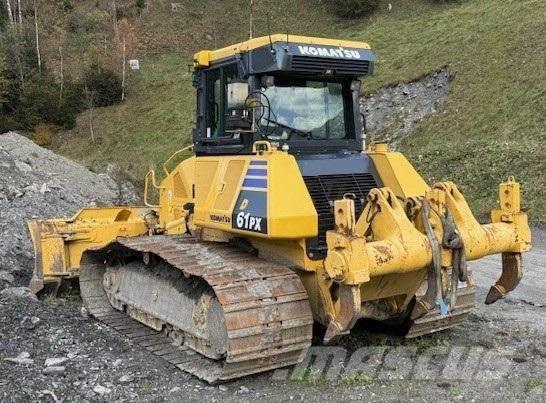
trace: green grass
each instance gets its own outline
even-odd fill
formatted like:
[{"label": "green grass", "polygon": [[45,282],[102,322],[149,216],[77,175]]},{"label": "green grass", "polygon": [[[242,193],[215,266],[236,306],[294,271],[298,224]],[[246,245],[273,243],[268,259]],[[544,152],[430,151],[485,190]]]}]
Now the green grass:
[{"label": "green grass", "polygon": [[317,369],[314,369],[312,365],[310,365],[304,369],[302,373],[294,373],[290,378],[311,386],[319,386],[327,384],[327,379],[325,373]]},{"label": "green grass", "polygon": [[147,394],[151,393],[152,389],[152,383],[149,379],[145,378],[140,380],[138,385],[141,392]]},{"label": "green grass", "polygon": [[529,379],[528,383],[528,387],[531,389],[544,385],[544,381],[540,378],[535,378],[537,377]]},{"label": "green grass", "polygon": [[103,169],[109,162],[115,162],[135,178],[141,178],[150,167],[155,167],[177,149],[188,143],[191,136],[191,129],[194,123],[194,90],[191,84],[191,76],[186,65],[192,60],[189,56],[171,54],[143,60],[141,72],[132,72],[129,78],[127,100],[122,104],[110,107],[95,109],[95,130],[97,138],[95,143],[91,143],[89,131],[89,110],[78,117],[78,126],[71,132],[68,140],[64,139],[53,146],[56,151],[82,162],[93,169],[98,170]]},{"label": "green grass", "polygon": [[[267,1],[258,7],[271,8],[273,30],[358,39],[368,41],[377,55],[376,75],[365,80],[366,91],[372,92],[382,86],[416,79],[447,64],[453,76],[449,97],[442,110],[421,122],[403,142],[401,149],[429,182],[452,179],[465,194],[474,212],[482,219],[496,202],[497,183],[514,174],[523,186],[523,207],[528,209],[532,220],[546,219],[546,59],[546,4],[541,0],[479,0],[440,4],[425,0],[392,0],[392,12],[387,11],[384,3],[373,17],[342,23],[330,16],[329,10],[318,0],[307,0],[294,6]],[[97,110],[96,125],[98,141],[91,145],[86,126],[86,113],[81,116],[71,139],[55,146],[56,150],[97,169],[103,169],[108,162],[116,162],[137,178],[189,141],[194,119],[194,94],[187,68],[194,48],[184,53],[144,58],[142,72],[130,76],[128,98],[124,104]],[[219,32],[218,46],[244,38],[246,34],[245,11],[230,11],[227,20],[240,22],[224,29],[215,7],[211,12],[195,11],[199,33],[195,38],[203,38],[207,25]],[[260,11],[257,32],[263,32],[264,18]]]},{"label": "green grass", "polygon": [[359,371],[355,373],[349,374],[344,374],[340,376],[338,383],[344,386],[349,387],[367,385],[375,383],[373,377]]},{"label": "green grass", "polygon": [[546,153],[543,146],[546,136],[546,54],[544,38],[546,34],[546,4],[539,0],[514,1],[479,0],[463,2],[459,4],[431,6],[416,14],[400,14],[396,16],[378,18],[362,29],[358,25],[345,29],[345,36],[369,41],[378,57],[375,76],[365,82],[367,91],[373,91],[381,86],[415,79],[448,64],[454,77],[445,110],[421,122],[403,143],[401,148],[429,181],[452,180],[457,183],[470,202],[471,207],[481,219],[496,202],[497,183],[513,173],[523,186],[523,206],[528,209],[532,220],[546,219]]}]

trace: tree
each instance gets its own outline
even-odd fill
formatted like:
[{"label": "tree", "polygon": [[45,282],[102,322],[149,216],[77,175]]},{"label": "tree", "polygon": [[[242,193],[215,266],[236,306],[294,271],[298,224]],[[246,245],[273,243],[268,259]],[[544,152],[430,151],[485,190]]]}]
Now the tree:
[{"label": "tree", "polygon": [[37,61],[38,69],[41,74],[42,69],[41,58],[39,40],[38,22],[38,18],[36,0],[34,0],[34,12],[35,32],[35,41],[36,45]]},{"label": "tree", "polygon": [[5,0],[5,2],[8,14],[8,18],[11,25],[14,26],[14,19],[12,10],[10,2],[10,0]]},{"label": "tree", "polygon": [[36,68],[35,46],[29,39],[29,35],[27,35],[21,30],[9,29],[3,33],[4,35],[3,42],[5,53],[6,63],[6,76],[14,89],[9,91],[16,94],[24,88],[25,82],[25,78],[33,73]]},{"label": "tree", "polygon": [[6,61],[5,60],[5,51],[1,46],[0,48],[0,106],[5,100],[4,96],[5,96],[7,92],[8,82],[5,76]]},{"label": "tree", "polygon": [[121,100],[124,101],[125,97],[126,74],[126,38],[127,37],[123,36],[123,41],[122,50],[123,54],[122,59],[122,66],[123,64],[122,71],[122,89]]},{"label": "tree", "polygon": [[65,62],[64,58],[65,54],[65,45],[67,36],[67,32],[62,28],[64,27],[54,26],[53,29],[53,34],[57,38],[59,59],[59,67],[58,78],[60,85],[59,99],[61,102],[63,98],[65,79],[65,67],[64,62]]},{"label": "tree", "polygon": [[111,10],[111,15],[115,36],[116,40],[119,41],[119,36],[117,20],[117,4],[116,0],[110,0]]},{"label": "tree", "polygon": [[137,43],[136,36],[133,29],[126,19],[120,21],[118,29],[121,37],[120,49],[122,68],[121,98],[122,102],[125,98],[126,78],[127,55],[133,55],[137,47]]},{"label": "tree", "polygon": [[17,0],[17,4],[18,18],[18,22],[20,27],[22,27],[23,22],[22,17],[22,11],[21,0]]}]

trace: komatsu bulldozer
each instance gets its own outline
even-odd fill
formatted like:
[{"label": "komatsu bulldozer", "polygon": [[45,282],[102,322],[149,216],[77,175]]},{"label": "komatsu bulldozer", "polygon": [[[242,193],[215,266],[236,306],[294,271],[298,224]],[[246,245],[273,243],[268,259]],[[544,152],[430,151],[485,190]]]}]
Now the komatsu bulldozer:
[{"label": "komatsu bulldozer", "polygon": [[367,43],[279,34],[253,39],[218,50],[197,52],[194,59],[193,83],[198,101],[192,145],[178,151],[166,161],[161,182],[152,169],[145,177],[143,206],[96,207],[83,209],[70,219],[30,220],[29,227],[35,248],[36,264],[30,287],[35,293],[54,292],[76,278],[86,311],[165,360],[211,383],[291,365],[301,361],[314,339],[327,344],[348,333],[359,319],[366,319],[403,326],[409,338],[446,329],[461,323],[475,305],[475,287],[466,262],[502,252],[502,273],[487,295],[486,304],[495,302],[516,287],[522,275],[522,254],[531,248],[531,237],[526,214],[520,210],[520,186],[512,177],[499,185],[499,206],[491,211],[491,224],[479,224],[454,182],[442,182],[429,186],[401,153],[388,151],[388,144],[365,142],[365,117],[360,112],[361,78],[372,73],[375,59]]}]

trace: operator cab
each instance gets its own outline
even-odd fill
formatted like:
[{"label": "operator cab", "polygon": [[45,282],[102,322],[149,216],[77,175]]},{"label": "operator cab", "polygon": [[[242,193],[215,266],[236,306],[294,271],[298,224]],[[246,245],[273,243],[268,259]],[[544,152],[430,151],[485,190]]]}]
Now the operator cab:
[{"label": "operator cab", "polygon": [[196,155],[250,154],[255,141],[268,140],[272,145],[295,154],[318,154],[345,151],[362,151],[364,123],[359,110],[360,77],[372,73],[374,59],[367,43],[277,34],[255,39],[215,51],[203,51],[195,54],[194,85],[197,90],[197,124],[193,134]]}]

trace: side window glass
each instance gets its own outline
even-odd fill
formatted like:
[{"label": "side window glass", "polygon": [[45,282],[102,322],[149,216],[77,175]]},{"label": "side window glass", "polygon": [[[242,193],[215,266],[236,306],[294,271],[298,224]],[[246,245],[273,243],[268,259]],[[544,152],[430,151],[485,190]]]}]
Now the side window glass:
[{"label": "side window glass", "polygon": [[221,128],[220,120],[222,99],[221,82],[221,78],[220,69],[212,70],[207,73],[207,130],[206,137],[217,137]]},{"label": "side window glass", "polygon": [[238,73],[236,65],[226,67],[225,71],[226,83],[226,90],[227,94],[226,99],[225,125],[226,135],[235,136],[241,133],[250,131],[252,127],[252,123],[246,103],[249,93],[248,83],[244,80],[240,80],[238,77]]},{"label": "side window glass", "polygon": [[234,138],[238,138],[241,132],[250,131],[252,126],[252,122],[245,104],[249,91],[247,82],[238,78],[238,70],[236,65],[230,65],[211,70],[207,74],[207,129],[206,136],[210,138],[227,137]]},{"label": "side window glass", "polygon": [[327,129],[328,137],[335,139],[342,139],[347,137],[347,130],[345,120],[345,113],[343,91],[342,85],[338,83],[328,83],[325,89],[325,103],[326,115],[329,120],[325,128]]}]

